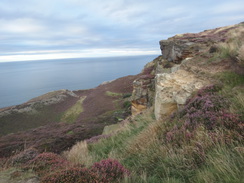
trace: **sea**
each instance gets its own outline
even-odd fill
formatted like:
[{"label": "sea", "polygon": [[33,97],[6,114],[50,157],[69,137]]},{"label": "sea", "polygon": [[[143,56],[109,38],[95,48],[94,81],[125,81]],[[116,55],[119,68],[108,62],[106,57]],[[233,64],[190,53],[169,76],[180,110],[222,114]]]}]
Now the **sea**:
[{"label": "sea", "polygon": [[63,89],[74,90],[91,89],[106,81],[110,81],[125,76],[138,74],[148,62],[152,61],[158,55],[141,55],[139,56],[103,57],[101,58],[75,58],[67,59],[47,60],[29,61],[7,62],[0,62],[0,108],[21,104],[33,98],[44,94],[48,92]]}]

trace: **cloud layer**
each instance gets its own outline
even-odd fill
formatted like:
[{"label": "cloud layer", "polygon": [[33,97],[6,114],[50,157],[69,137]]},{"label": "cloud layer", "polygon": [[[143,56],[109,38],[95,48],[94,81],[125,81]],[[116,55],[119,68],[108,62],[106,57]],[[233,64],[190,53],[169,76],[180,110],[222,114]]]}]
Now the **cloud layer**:
[{"label": "cloud layer", "polygon": [[158,41],[179,33],[190,32],[198,32],[206,29],[238,23],[244,20],[244,0],[215,0],[195,1],[191,0],[187,1],[173,0],[102,0],[32,0],[0,0],[0,62],[15,60],[34,59],[41,58],[40,55],[44,58],[76,57],[93,56],[100,56],[138,54],[160,54],[159,50]]}]

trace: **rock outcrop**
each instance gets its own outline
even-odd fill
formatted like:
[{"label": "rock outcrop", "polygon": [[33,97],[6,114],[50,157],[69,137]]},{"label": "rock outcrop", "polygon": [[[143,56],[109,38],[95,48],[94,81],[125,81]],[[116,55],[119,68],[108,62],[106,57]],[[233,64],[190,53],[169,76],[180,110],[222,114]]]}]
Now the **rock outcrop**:
[{"label": "rock outcrop", "polygon": [[179,63],[186,58],[189,57],[194,56],[192,55],[196,53],[199,51],[199,47],[195,45],[197,44],[196,43],[185,40],[176,40],[178,41],[172,40],[164,40],[160,41],[160,49],[162,50],[162,54],[163,58],[169,61],[176,62],[174,63]]},{"label": "rock outcrop", "polygon": [[0,117],[8,115],[14,113],[35,113],[37,108],[38,108],[41,106],[47,106],[59,103],[63,101],[68,97],[72,97],[79,98],[74,92],[67,90],[62,89],[64,90],[53,91],[40,96],[32,99],[27,102],[23,104],[10,107],[1,109],[0,112]]},{"label": "rock outcrop", "polygon": [[238,26],[243,26],[243,24],[225,27],[208,30],[198,33],[188,33],[180,35],[177,35],[166,40],[159,41],[162,54],[144,67],[141,78],[134,81],[133,87],[134,87],[132,98],[132,114],[135,115],[152,106],[154,106],[155,116],[157,120],[159,120],[177,110],[186,103],[187,99],[196,91],[210,83],[208,75],[216,73],[219,68],[210,68],[205,64],[205,67],[201,68],[199,63],[195,64],[202,59],[206,62],[207,59],[213,57],[213,55],[208,56],[209,54],[213,54],[219,50],[217,45],[223,42],[228,42],[229,37]]},{"label": "rock outcrop", "polygon": [[154,99],[154,87],[155,89],[154,82],[155,75],[154,70],[154,66],[157,59],[157,57],[155,60],[151,62],[146,65],[142,72],[136,80],[134,80],[133,85],[133,91],[131,99],[132,106],[131,107],[131,111],[132,115],[135,115],[140,113],[149,107],[152,106]]},{"label": "rock outcrop", "polygon": [[153,82],[152,82],[150,78],[140,78],[136,80],[133,83],[134,90],[133,91],[133,97],[131,109],[132,115],[135,115],[140,113],[146,109],[151,105],[150,103],[150,99],[152,96],[153,95],[151,90],[152,86],[151,86]]},{"label": "rock outcrop", "polygon": [[156,78],[155,93],[155,116],[158,120],[162,118],[162,117],[170,114],[179,108],[180,108],[181,105],[185,104],[187,99],[192,95],[192,93],[198,90],[208,83],[206,80],[199,78],[195,75],[183,69],[180,69],[175,72],[171,73],[167,73],[157,74]]},{"label": "rock outcrop", "polygon": [[229,26],[227,27],[219,28],[208,30],[198,33],[189,33],[178,35],[177,35],[166,40],[161,40],[159,43],[163,58],[169,61],[176,62],[174,63],[179,63],[186,58],[194,56],[203,50],[210,45],[215,44],[213,43],[224,42],[227,38],[227,37],[226,33],[231,30],[235,28],[235,26]]}]

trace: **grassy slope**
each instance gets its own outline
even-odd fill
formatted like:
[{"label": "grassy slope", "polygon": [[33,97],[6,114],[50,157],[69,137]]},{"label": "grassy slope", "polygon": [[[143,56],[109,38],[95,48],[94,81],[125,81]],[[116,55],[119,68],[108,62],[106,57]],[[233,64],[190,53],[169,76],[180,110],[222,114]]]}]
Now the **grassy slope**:
[{"label": "grassy slope", "polygon": [[[236,127],[223,124],[219,121],[213,129],[209,127],[208,120],[199,121],[198,125],[191,124],[188,126],[184,126],[185,121],[175,116],[174,120],[167,119],[160,121],[155,121],[151,110],[146,113],[138,116],[129,123],[124,125],[118,133],[108,138],[103,139],[96,143],[88,144],[85,143],[77,149],[70,152],[69,157],[72,162],[72,156],[77,158],[77,151],[83,154],[83,156],[73,161],[81,163],[89,166],[93,163],[105,159],[110,158],[119,160],[122,164],[133,172],[131,178],[127,178],[124,182],[203,182],[207,183],[212,182],[242,182],[243,178],[244,160],[244,149],[242,140],[243,136],[243,127],[239,126]],[[228,100],[229,105],[221,107],[228,111],[243,115],[244,108],[243,100],[238,100],[239,95],[243,95],[243,91],[244,81],[243,76],[229,73],[222,73],[220,77],[225,78],[224,86],[221,90],[216,91],[214,95],[223,97]],[[238,125],[243,125],[243,116],[240,116]],[[232,96],[234,88],[237,95]],[[172,138],[168,139],[170,135],[172,133]]]},{"label": "grassy slope", "polygon": [[81,97],[73,106],[64,112],[60,121],[68,123],[72,123],[76,122],[76,121],[80,114],[84,110],[82,104],[86,97]]},{"label": "grassy slope", "polygon": [[[211,67],[216,68],[220,67],[224,68],[221,72],[209,74],[206,74],[217,87],[211,87],[199,92],[198,95],[193,96],[189,103],[187,103],[183,109],[174,115],[174,118],[167,118],[161,121],[154,121],[153,112],[149,110],[145,113],[136,117],[126,124],[115,134],[111,136],[105,136],[99,142],[91,143],[81,142],[72,148],[70,152],[66,153],[67,158],[71,161],[80,163],[89,167],[95,162],[105,159],[110,158],[119,160],[122,164],[132,172],[131,176],[121,182],[169,182],[173,183],[184,182],[202,182],[207,183],[216,182],[241,183],[244,179],[243,173],[244,167],[243,127],[244,117],[244,86],[243,65],[244,59],[241,51],[243,48],[243,36],[239,40],[238,36],[243,35],[243,30],[241,28],[241,33],[231,32],[232,38],[225,44],[217,44],[218,50],[215,54],[203,53],[204,57],[193,60],[197,66],[205,67],[205,70],[211,70]],[[79,152],[84,155],[78,156]]]}]

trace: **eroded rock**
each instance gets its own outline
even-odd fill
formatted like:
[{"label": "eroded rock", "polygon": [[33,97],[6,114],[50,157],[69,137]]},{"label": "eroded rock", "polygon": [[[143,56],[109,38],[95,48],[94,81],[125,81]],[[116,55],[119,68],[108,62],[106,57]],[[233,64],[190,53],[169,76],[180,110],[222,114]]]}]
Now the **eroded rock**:
[{"label": "eroded rock", "polygon": [[163,58],[169,61],[176,62],[174,63],[179,63],[183,60],[188,57],[190,57],[194,54],[200,50],[196,44],[196,43],[185,40],[175,40],[167,39],[169,40],[164,40],[160,41],[160,47],[162,54]]},{"label": "eroded rock", "polygon": [[133,82],[133,86],[132,101],[132,105],[131,109],[132,115],[135,115],[140,113],[152,105],[153,96],[154,91],[153,93],[154,86],[153,88],[154,80],[154,76],[143,77],[139,78]]},{"label": "eroded rock", "polygon": [[163,116],[171,114],[173,112],[178,109],[181,105],[185,104],[186,101],[192,94],[194,92],[201,88],[209,82],[207,81],[199,78],[195,75],[189,72],[182,69],[180,69],[173,73],[168,73],[158,74],[156,75],[155,96],[155,116],[157,120],[160,120]]}]

